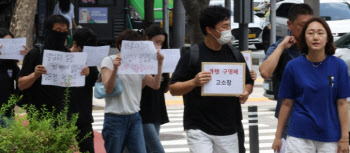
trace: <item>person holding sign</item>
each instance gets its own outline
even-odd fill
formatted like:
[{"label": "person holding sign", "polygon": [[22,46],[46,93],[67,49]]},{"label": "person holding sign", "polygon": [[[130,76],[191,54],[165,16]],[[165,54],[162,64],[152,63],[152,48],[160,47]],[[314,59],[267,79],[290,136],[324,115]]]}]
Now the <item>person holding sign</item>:
[{"label": "person holding sign", "polygon": [[[48,72],[42,64],[43,59],[44,49],[57,51],[62,52],[70,52],[64,45],[66,40],[69,22],[66,18],[60,15],[52,15],[46,19],[44,29],[46,33],[44,45],[42,48],[34,48],[28,52],[24,59],[22,69],[19,74],[18,85],[19,89],[23,92],[24,96],[23,97],[24,103],[28,104],[32,104],[36,107],[40,109],[44,104],[50,112],[54,106],[57,114],[59,112],[63,109],[63,105],[64,93],[65,87],[61,87],[41,84],[42,80],[42,74],[46,74]],[[81,75],[89,76],[89,70],[87,66],[82,70]]]},{"label": "person holding sign", "polygon": [[[149,74],[117,74],[119,67],[123,61],[120,57],[120,54],[110,56],[105,58],[102,62],[101,66],[102,78],[106,92],[106,93],[110,93],[113,91],[117,77],[121,80],[123,90],[120,96],[111,97],[105,98],[106,103],[105,112],[105,118],[102,133],[103,138],[105,142],[105,148],[108,153],[121,153],[126,145],[126,148],[133,153],[146,153],[146,149],[145,144],[142,127],[142,121],[139,113],[142,88],[143,89],[146,85],[156,90],[160,88],[162,73],[162,64],[164,57],[158,50],[157,54],[158,68],[158,72],[154,77]],[[136,41],[141,39],[140,35],[137,32],[127,29],[117,36],[116,45],[120,51],[122,40]],[[122,50],[121,52],[125,51],[129,50]]]},{"label": "person holding sign", "polygon": [[[154,152],[161,153],[165,152],[163,147],[160,141],[159,135],[160,129],[160,125],[169,122],[166,107],[164,93],[168,92],[170,79],[169,73],[163,73],[162,76],[161,86],[157,91],[149,87],[144,87],[142,91],[141,102],[140,109],[141,107],[140,114],[142,119],[144,136],[146,145],[147,152],[150,153]],[[145,32],[145,40],[151,40],[154,44],[158,50],[162,48],[167,48],[167,40],[166,42],[167,35],[165,31],[160,27],[156,25],[151,25]]]},{"label": "person holding sign", "polygon": [[287,64],[284,71],[278,97],[283,98],[283,100],[278,119],[278,123],[274,143],[273,141],[272,149],[279,151],[282,144],[282,138],[283,128],[287,122],[290,114],[290,125],[286,142],[285,152],[289,153],[302,152],[314,153],[318,152],[337,153],[349,153],[349,143],[348,124],[349,120],[348,113],[348,106],[346,98],[350,96],[350,82],[346,63],[340,58],[333,56],[336,48],[333,42],[333,35],[328,25],[324,19],[320,18],[311,18],[305,25],[301,32],[299,39],[298,46],[303,54]]},{"label": "person holding sign", "polygon": [[[4,59],[0,59],[0,85],[1,83],[0,90],[0,108],[3,104],[7,104],[9,99],[11,95],[16,93],[16,88],[14,87],[14,83],[17,78],[20,69],[17,64],[19,60]],[[0,38],[6,39],[10,39],[14,38],[13,34],[8,30],[3,28],[0,28]],[[13,111],[13,106],[11,109],[6,111],[5,114],[0,114],[0,125],[4,125],[6,124],[2,122],[2,115],[7,118],[11,118],[10,117]],[[20,54],[25,55],[28,53],[26,46],[23,46],[24,50],[20,50]],[[0,44],[0,56],[1,54],[1,47],[4,46]]]},{"label": "person holding sign", "polygon": [[[98,70],[96,66],[92,66],[94,67],[89,67],[90,72],[88,76],[86,77],[85,82],[85,87],[71,87],[71,95],[70,99],[71,99],[69,110],[69,114],[78,113],[78,119],[76,124],[79,131],[79,133],[77,137],[77,141],[81,141],[88,133],[92,133],[79,144],[79,152],[85,152],[94,153],[94,142],[93,138],[94,138],[92,126],[93,118],[92,114],[93,92],[93,87],[98,77]],[[97,46],[97,37],[91,29],[86,28],[82,28],[76,30],[73,35],[73,47],[69,50],[72,52],[82,52],[85,45],[86,46]]]},{"label": "person holding sign", "polygon": [[244,141],[238,141],[237,135],[241,135],[244,139],[244,133],[241,121],[242,117],[241,105],[246,102],[253,89],[254,82],[252,79],[247,66],[245,67],[246,77],[244,82],[245,86],[244,92],[238,97],[201,96],[201,86],[211,81],[211,72],[207,71],[201,71],[202,62],[220,62],[245,63],[244,57],[235,47],[227,45],[231,40],[230,18],[231,14],[230,11],[221,6],[213,5],[203,10],[200,15],[200,26],[202,31],[205,36],[204,42],[201,42],[191,47],[191,50],[181,57],[174,73],[173,73],[169,92],[173,95],[183,95],[185,108],[184,113],[184,128],[186,131],[189,148],[192,153],[237,153],[240,149],[244,149]]}]

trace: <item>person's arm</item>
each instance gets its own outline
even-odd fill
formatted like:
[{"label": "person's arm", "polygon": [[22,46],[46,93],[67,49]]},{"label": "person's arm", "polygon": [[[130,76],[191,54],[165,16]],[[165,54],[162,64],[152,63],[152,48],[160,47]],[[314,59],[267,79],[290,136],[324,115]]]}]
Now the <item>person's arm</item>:
[{"label": "person's arm", "polygon": [[283,41],[282,41],[268,58],[260,65],[259,70],[261,75],[264,79],[268,79],[272,74],[277,66],[279,60],[281,55],[285,49],[289,48],[294,44],[297,42],[293,36],[286,36]]},{"label": "person's arm", "polygon": [[169,86],[170,88],[170,93],[174,96],[178,95],[182,95],[186,94],[191,91],[196,87],[201,86],[207,83],[211,80],[211,73],[207,71],[204,71],[199,73],[192,79],[187,81],[181,82],[177,82]]},{"label": "person's arm", "polygon": [[46,74],[47,72],[44,66],[42,65],[38,65],[35,67],[35,71],[30,74],[30,75],[19,77],[18,82],[18,86],[21,91],[22,91],[31,87],[38,78],[41,77],[42,74]]},{"label": "person's arm", "polygon": [[282,133],[284,129],[284,127],[287,122],[294,103],[292,99],[283,99],[282,104],[281,106],[279,115],[278,120],[277,131],[276,129],[275,138],[272,147],[272,148],[275,152],[277,150],[279,153],[282,145]]},{"label": "person's arm", "polygon": [[148,74],[148,76],[147,74],[143,80],[143,84],[142,87],[145,87],[146,85],[155,90],[158,90],[160,87],[162,76],[162,67],[164,56],[157,51],[158,68],[158,74],[156,74],[153,78],[153,76]]},{"label": "person's arm", "polygon": [[349,142],[348,125],[349,120],[348,113],[348,106],[346,98],[342,99],[338,99],[337,101],[337,105],[338,113],[341,129],[341,137],[338,143],[338,152],[349,152]]},{"label": "person's arm", "polygon": [[115,86],[115,83],[117,75],[117,71],[120,64],[121,59],[119,54],[116,56],[118,57],[113,60],[113,68],[112,70],[106,67],[103,67],[101,71],[101,74],[105,89],[106,93],[112,93]]},{"label": "person's arm", "polygon": [[170,79],[170,75],[171,74],[167,73],[163,75],[164,81],[165,79],[164,84],[164,93],[167,93],[169,91]]},{"label": "person's arm", "polygon": [[75,29],[76,27],[76,23],[74,19],[75,18],[70,19],[72,20],[72,28]]}]

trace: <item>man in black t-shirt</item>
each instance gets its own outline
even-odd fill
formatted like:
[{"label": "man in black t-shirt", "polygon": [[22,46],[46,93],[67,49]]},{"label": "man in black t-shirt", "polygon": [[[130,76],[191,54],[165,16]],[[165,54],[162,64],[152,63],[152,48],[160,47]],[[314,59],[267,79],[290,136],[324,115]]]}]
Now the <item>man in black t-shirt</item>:
[{"label": "man in black t-shirt", "polygon": [[[24,103],[32,104],[38,108],[41,108],[44,104],[50,112],[54,106],[57,113],[63,109],[64,105],[63,106],[64,92],[65,88],[56,86],[46,85],[41,85],[41,75],[47,73],[46,68],[42,65],[43,55],[43,50],[45,49],[66,52],[70,52],[64,45],[67,38],[69,22],[66,18],[61,15],[52,15],[46,19],[44,29],[46,33],[45,37],[45,41],[43,49],[35,48],[29,51],[25,57],[23,63],[22,69],[19,74],[18,84],[19,90],[23,91],[24,97]],[[81,74],[87,76],[89,75],[89,71],[88,67],[85,67]]]},{"label": "man in black t-shirt", "polygon": [[239,53],[240,57],[235,57],[230,46],[226,45],[231,41],[230,18],[230,11],[221,6],[210,6],[202,11],[200,17],[200,25],[205,37],[205,41],[198,44],[199,50],[199,57],[195,64],[192,64],[190,53],[185,54],[180,60],[172,77],[170,91],[172,95],[183,95],[185,108],[184,113],[184,128],[186,131],[189,148],[192,153],[238,153],[238,142],[237,133],[241,124],[242,116],[240,103],[245,103],[252,91],[254,82],[249,72],[248,67],[246,67],[246,87],[243,94],[238,97],[219,97],[215,96],[211,97],[205,96],[201,96],[201,86],[207,83],[211,80],[211,73],[206,71],[201,71],[201,62],[239,62],[244,61],[243,55]]}]

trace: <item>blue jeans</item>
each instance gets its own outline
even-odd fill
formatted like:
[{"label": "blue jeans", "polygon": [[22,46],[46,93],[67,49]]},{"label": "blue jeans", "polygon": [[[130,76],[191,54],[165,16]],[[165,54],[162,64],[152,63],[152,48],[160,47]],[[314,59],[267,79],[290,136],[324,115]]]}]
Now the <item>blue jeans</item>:
[{"label": "blue jeans", "polygon": [[143,124],[143,128],[145,141],[147,150],[147,153],[165,153],[164,149],[160,141],[159,135],[160,127],[160,123],[146,123],[148,124]]},{"label": "blue jeans", "polygon": [[145,143],[143,138],[142,123],[139,113],[137,113],[130,115],[118,115],[110,114],[106,113],[105,116],[102,134],[105,143],[104,145],[107,153],[121,153],[125,146],[126,146],[130,153],[146,153]]}]

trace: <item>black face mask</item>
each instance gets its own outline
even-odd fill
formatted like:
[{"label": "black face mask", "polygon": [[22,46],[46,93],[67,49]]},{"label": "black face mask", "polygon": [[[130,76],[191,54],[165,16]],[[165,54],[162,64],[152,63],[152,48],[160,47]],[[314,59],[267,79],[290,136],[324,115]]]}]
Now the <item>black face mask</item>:
[{"label": "black face mask", "polygon": [[65,46],[65,42],[67,39],[68,33],[66,32],[59,32],[52,30],[47,30],[45,40],[45,49],[56,50],[60,50],[62,51],[66,50]]}]

